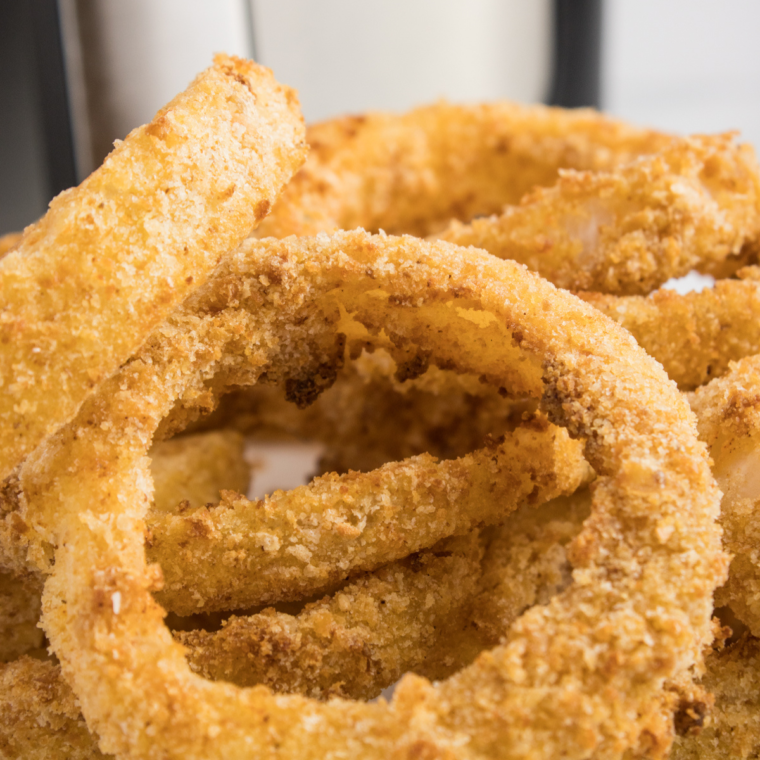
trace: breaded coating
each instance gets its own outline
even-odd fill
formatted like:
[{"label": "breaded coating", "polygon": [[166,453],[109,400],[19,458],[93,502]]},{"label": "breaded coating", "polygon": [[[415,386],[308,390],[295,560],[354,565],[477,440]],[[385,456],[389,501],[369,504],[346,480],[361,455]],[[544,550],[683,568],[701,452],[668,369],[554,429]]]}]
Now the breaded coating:
[{"label": "breaded coating", "polygon": [[43,644],[44,635],[38,624],[41,612],[41,580],[35,577],[17,578],[7,573],[0,573],[0,663],[8,662],[32,650],[39,649]]},{"label": "breaded coating", "polygon": [[149,514],[147,558],[161,566],[165,584],[155,597],[167,609],[182,616],[207,611],[243,609],[257,605],[302,599],[323,593],[346,578],[429,547],[447,536],[465,534],[480,525],[499,522],[527,500],[537,505],[563,493],[571,493],[592,476],[578,442],[569,439],[565,430],[541,423],[516,429],[501,442],[455,460],[439,461],[427,454],[388,464],[369,473],[326,474],[304,486],[253,501],[233,492],[225,492],[219,505],[171,514]]},{"label": "breaded coating", "polygon": [[724,545],[732,557],[727,584],[716,591],[716,606],[729,605],[736,615],[756,635],[760,635],[760,559],[757,548],[760,544],[760,482],[757,475],[760,462],[760,354],[733,364],[728,373],[689,395],[689,400],[698,418],[700,438],[707,444],[714,462],[713,469],[719,485],[724,493],[720,519],[724,532]]},{"label": "breaded coating", "polygon": [[[647,740],[666,750],[675,704],[660,712],[665,683],[689,675],[711,635],[712,593],[726,574],[716,521],[720,499],[690,410],[660,366],[622,329],[579,300],[508,261],[448,245],[353,232],[315,239],[249,242],[224,263],[213,280],[170,317],[142,351],[85,403],[78,417],[27,460],[21,474],[26,503],[22,515],[34,537],[57,548],[43,599],[43,626],[88,719],[106,751],[177,758],[300,758],[474,757],[557,758],[616,757]],[[143,531],[150,490],[146,453],[155,429],[177,400],[255,381],[263,375],[304,402],[333,378],[336,365],[370,341],[401,357],[481,376],[495,387],[509,387],[518,395],[539,395],[552,420],[586,443],[584,452],[597,474],[590,515],[573,544],[574,583],[543,606],[533,607],[512,625],[503,643],[442,684],[407,676],[400,682],[391,703],[322,702],[206,681],[193,673],[163,624],[163,611],[150,596],[161,577],[144,560]]]},{"label": "breaded coating", "polygon": [[181,504],[182,509],[201,506],[219,501],[221,490],[226,489],[246,493],[250,479],[250,468],[244,457],[245,440],[241,434],[232,430],[213,430],[166,441],[159,441],[150,449],[151,469],[155,490],[152,513],[174,513]]},{"label": "breaded coating", "polygon": [[711,653],[706,658],[706,672],[702,682],[704,687],[714,695],[714,705],[711,717],[704,728],[698,733],[676,738],[669,760],[749,760],[753,760],[760,755],[760,640],[746,634],[737,642],[724,650]]},{"label": "breaded coating", "polygon": [[434,650],[414,671],[435,681],[446,678],[472,662],[484,650],[491,649],[502,641],[513,622],[532,606],[548,604],[551,599],[570,585],[572,580],[568,546],[581,530],[582,523],[590,511],[591,497],[588,489],[582,489],[571,495],[555,499],[539,507],[528,505],[522,507],[511,516],[507,522],[482,532],[485,551],[481,574],[466,617],[447,621],[445,632]]},{"label": "breaded coating", "polygon": [[477,532],[468,536],[443,541],[431,549],[407,557],[358,578],[322,600],[307,605],[297,616],[269,609],[254,616],[230,618],[218,632],[198,630],[176,633],[175,638],[190,649],[186,655],[193,671],[213,680],[226,680],[244,687],[263,683],[276,692],[301,694],[321,699],[333,696],[370,700],[433,653],[446,626],[464,625],[480,573],[481,545]]},{"label": "breaded coating", "polygon": [[0,258],[4,257],[4,256],[16,247],[22,238],[22,233],[14,232],[0,236]]},{"label": "breaded coating", "polygon": [[4,478],[43,439],[74,416],[82,402],[135,351],[183,298],[204,281],[225,253],[237,246],[265,215],[305,156],[304,130],[295,92],[276,83],[270,71],[251,62],[222,55],[183,92],[162,109],[149,124],[132,131],[80,186],[57,195],[44,218],[26,229],[21,240],[0,262],[0,478]]},{"label": "breaded coating", "polygon": [[457,106],[443,101],[402,114],[372,113],[331,120],[309,127],[306,137],[311,149],[307,163],[286,189],[272,213],[256,233],[257,237],[313,234],[360,227],[373,231],[424,236],[442,229],[453,217],[467,222],[477,215],[499,213],[506,204],[515,204],[534,187],[554,184],[560,169],[603,170],[625,163],[639,155],[657,152],[671,141],[670,135],[639,129],[587,109],[568,110],[503,102]]},{"label": "breaded coating", "polygon": [[[239,432],[231,430],[211,430],[200,433],[155,443],[148,453],[151,459],[150,470],[155,487],[151,509],[152,514],[179,514],[189,508],[218,503],[222,490],[246,491],[250,481],[250,468],[244,457],[244,439]],[[31,579],[37,577],[39,568],[27,561],[26,527],[18,516],[22,497],[17,477],[7,479],[0,491],[0,570],[5,570],[11,578],[15,575],[27,576]],[[35,623],[40,615],[37,601]],[[35,585],[40,586],[42,580],[36,579]]]},{"label": "breaded coating", "polygon": [[113,757],[101,753],[82,716],[77,699],[61,675],[59,667],[50,661],[24,656],[13,662],[0,665],[0,755],[6,760],[97,760]]},{"label": "breaded coating", "polygon": [[669,376],[684,390],[691,390],[727,372],[732,361],[760,352],[760,267],[747,267],[739,272],[740,280],[727,279],[717,281],[714,288],[682,294],[666,289],[656,291],[647,297],[619,297],[585,292],[578,295],[627,329],[647,352],[662,363]]},{"label": "breaded coating", "polygon": [[481,248],[496,256],[520,261],[561,288],[619,294],[646,294],[669,279],[687,274],[692,269],[717,276],[731,272],[731,261],[742,262],[758,253],[760,226],[760,170],[752,147],[746,144],[736,145],[731,134],[679,139],[655,155],[638,158],[631,163],[606,172],[563,172],[553,187],[537,189],[497,216],[476,219],[468,224],[454,222],[437,237],[460,245]]}]

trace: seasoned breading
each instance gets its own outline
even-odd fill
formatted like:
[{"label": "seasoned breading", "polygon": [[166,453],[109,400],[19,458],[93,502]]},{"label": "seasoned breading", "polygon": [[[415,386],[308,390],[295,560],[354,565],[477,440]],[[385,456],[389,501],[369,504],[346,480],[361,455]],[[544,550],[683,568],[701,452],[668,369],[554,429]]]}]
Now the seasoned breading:
[{"label": "seasoned breading", "polygon": [[330,120],[310,127],[306,137],[312,151],[305,165],[288,186],[270,216],[257,232],[256,237],[302,235],[362,228],[373,231],[424,236],[442,229],[452,217],[466,222],[477,215],[499,213],[506,204],[513,204],[535,187],[553,184],[561,169],[604,170],[665,147],[672,139],[669,135],[632,127],[588,109],[568,110],[503,102],[464,106],[441,102],[402,114],[373,113]]},{"label": "seasoned breading", "polygon": [[669,376],[684,390],[691,390],[727,372],[731,362],[760,352],[760,267],[747,267],[739,272],[741,280],[726,279],[716,282],[715,287],[683,294],[667,289],[658,290],[646,297],[619,297],[585,292],[578,295],[627,329],[647,352],[662,363]]},{"label": "seasoned breading", "polygon": [[569,439],[565,431],[545,423],[517,428],[502,441],[458,459],[438,462],[428,454],[385,465],[369,473],[326,474],[305,486],[252,501],[227,491],[218,506],[187,510],[179,514],[150,514],[147,521],[149,534],[148,559],[161,565],[165,585],[155,596],[164,607],[182,616],[202,611],[242,609],[272,602],[297,600],[323,593],[348,577],[429,547],[449,535],[463,535],[479,525],[496,523],[527,500],[539,504],[562,493],[571,493],[591,475],[578,443]]},{"label": "seasoned breading", "polygon": [[714,463],[713,467],[716,478],[723,492],[720,521],[724,531],[724,545],[732,556],[728,582],[716,592],[716,605],[729,605],[734,612],[756,635],[760,635],[760,560],[756,551],[760,538],[760,486],[756,474],[760,460],[760,354],[733,364],[727,374],[687,396],[698,418],[700,438],[707,444]]},{"label": "seasoned breading", "polygon": [[27,228],[15,248],[0,261],[0,478],[5,478],[35,446],[74,415],[85,398],[127,359],[185,296],[205,280],[224,254],[239,244],[262,219],[305,157],[303,122],[294,92],[277,84],[269,70],[241,59],[218,56],[215,63],[156,115],[152,123],[134,130],[79,187],[60,193],[41,220]]},{"label": "seasoned breading", "polygon": [[[716,526],[719,498],[690,410],[659,366],[625,332],[590,307],[507,261],[440,243],[343,232],[331,238],[251,242],[226,263],[211,286],[203,289],[166,323],[145,348],[84,406],[81,416],[28,461],[22,474],[29,531],[58,547],[43,604],[44,627],[89,720],[108,751],[163,754],[167,757],[243,757],[254,747],[261,756],[330,757],[338,753],[381,758],[393,752],[490,754],[507,747],[514,757],[613,755],[651,740],[667,747],[673,708],[664,698],[664,681],[688,677],[711,633],[712,593],[726,569]],[[412,362],[416,356],[525,395],[540,394],[551,417],[585,442],[586,455],[598,475],[590,515],[573,545],[574,583],[543,606],[534,607],[512,624],[504,643],[437,687],[418,677],[402,679],[390,704],[319,702],[205,681],[191,673],[148,590],[159,580],[144,562],[142,525],[149,504],[146,452],[153,430],[177,398],[253,381],[263,374],[304,401],[329,380],[342,357],[370,341]]]},{"label": "seasoned breading", "polygon": [[623,294],[645,294],[674,277],[683,276],[693,269],[719,276],[729,274],[760,251],[760,171],[753,149],[747,144],[737,145],[730,135],[678,139],[658,153],[605,172],[563,172],[554,186],[537,189],[522,198],[519,205],[507,207],[500,215],[476,219],[468,224],[454,222],[436,237],[461,245],[481,248],[496,256],[521,262],[561,288]]}]

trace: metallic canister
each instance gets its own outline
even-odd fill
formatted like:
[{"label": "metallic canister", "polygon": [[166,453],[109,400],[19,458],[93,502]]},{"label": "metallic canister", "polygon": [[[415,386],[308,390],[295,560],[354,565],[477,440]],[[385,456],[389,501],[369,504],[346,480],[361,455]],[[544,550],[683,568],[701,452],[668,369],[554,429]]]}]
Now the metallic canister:
[{"label": "metallic canister", "polygon": [[38,34],[46,34],[43,86],[48,109],[45,131],[51,157],[51,183],[55,192],[79,181],[102,162],[114,142],[145,121],[208,64],[215,50],[251,57],[272,68],[280,80],[298,89],[307,121],[371,109],[402,110],[443,97],[462,102],[500,98],[574,106],[599,104],[599,62],[602,0],[292,0],[37,0]]}]

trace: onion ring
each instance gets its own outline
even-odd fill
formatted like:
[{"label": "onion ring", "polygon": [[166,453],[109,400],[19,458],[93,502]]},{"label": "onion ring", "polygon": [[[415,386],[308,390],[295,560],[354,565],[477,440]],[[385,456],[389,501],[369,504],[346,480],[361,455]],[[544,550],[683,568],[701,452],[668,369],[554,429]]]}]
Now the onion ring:
[{"label": "onion ring", "polygon": [[27,228],[14,249],[0,261],[0,357],[0,477],[5,478],[22,459],[49,434],[72,417],[89,393],[124,362],[189,292],[203,282],[224,253],[235,247],[266,214],[284,185],[304,160],[303,126],[295,93],[279,85],[266,68],[238,59],[218,55],[213,66],[202,74],[147,125],[132,132],[81,186],[58,195],[41,221]]},{"label": "onion ring", "polygon": [[[644,294],[670,279],[687,274],[692,269],[719,276],[731,273],[749,258],[757,257],[760,228],[760,168],[750,145],[736,145],[731,134],[679,139],[655,155],[645,156],[608,172],[563,172],[553,187],[536,189],[499,215],[475,220],[466,225],[456,221],[436,237],[459,245],[479,247],[499,257],[520,261],[561,288],[623,294]],[[730,268],[731,259],[739,263]]]},{"label": "onion ring", "polygon": [[174,633],[175,638],[188,648],[187,659],[193,671],[213,680],[224,680],[244,687],[263,683],[277,692],[302,694],[322,699],[332,696],[371,699],[429,657],[439,642],[444,621],[464,623],[480,572],[481,546],[477,533],[445,541],[428,550],[389,564],[346,585],[324,599],[306,606],[297,616],[270,610],[249,617],[231,617],[218,632],[199,630]]},{"label": "onion ring", "polygon": [[346,578],[431,546],[447,536],[465,534],[479,525],[496,523],[527,500],[537,504],[576,489],[590,474],[577,442],[569,440],[564,430],[546,426],[519,428],[505,439],[459,459],[439,463],[427,454],[387,465],[367,474],[325,475],[305,486],[253,501],[229,491],[217,507],[188,510],[180,514],[150,514],[148,521],[148,560],[160,564],[166,584],[155,596],[165,608],[179,615],[244,608],[281,601],[297,600],[323,593]]},{"label": "onion ring", "polygon": [[760,534],[760,491],[756,477],[758,457],[760,453],[760,354],[734,364],[728,374],[709,383],[689,396],[689,400],[697,416],[700,437],[707,445],[714,462],[713,471],[723,493],[720,521],[724,530],[724,546],[733,555],[727,584],[716,591],[716,606],[728,605],[742,622],[749,626],[754,634],[760,633],[760,564],[757,557],[757,547]]},{"label": "onion ring", "polygon": [[682,294],[666,289],[656,291],[647,297],[618,297],[593,293],[577,293],[580,297],[626,328],[649,354],[662,363],[667,373],[684,390],[691,390],[728,371],[730,363],[760,351],[760,267],[747,267],[739,272],[740,280],[728,279],[717,281],[714,288]]},{"label": "onion ring", "polygon": [[466,617],[460,617],[446,624],[441,640],[422,664],[414,668],[414,672],[433,680],[445,679],[473,662],[479,653],[499,644],[505,632],[527,610],[536,604],[545,605],[572,582],[568,550],[570,544],[580,531],[590,509],[591,497],[588,489],[584,488],[571,495],[555,499],[540,507],[524,506],[504,524],[485,531],[483,539],[485,551],[481,574]]},{"label": "onion ring", "polygon": [[464,106],[441,102],[400,115],[375,113],[332,120],[309,127],[306,138],[311,148],[309,159],[284,192],[269,218],[256,232],[257,237],[317,234],[358,228],[424,236],[443,228],[453,216],[466,221],[477,215],[499,213],[505,204],[516,204],[529,190],[555,182],[559,169],[602,170],[624,163],[639,155],[657,152],[671,142],[671,136],[632,127],[590,110],[567,110],[537,106],[526,107],[506,102]]},{"label": "onion ring", "polygon": [[[688,410],[659,367],[622,331],[577,300],[506,262],[447,246],[352,233],[315,241],[267,241],[260,247],[245,247],[250,275],[237,285],[205,291],[207,320],[196,319],[192,334],[171,345],[173,319],[161,330],[166,342],[157,341],[128,365],[87,404],[79,421],[66,428],[25,466],[34,529],[57,540],[56,562],[44,596],[43,624],[89,719],[108,751],[159,752],[168,757],[228,757],[279,752],[281,756],[332,756],[342,747],[362,756],[452,751],[458,746],[485,756],[507,746],[514,757],[621,753],[638,741],[639,714],[659,692],[664,679],[689,669],[708,636],[712,590],[723,574],[724,562],[714,525],[719,498]],[[586,441],[588,459],[600,475],[590,515],[579,538],[577,582],[545,607],[532,609],[513,626],[504,644],[437,688],[418,678],[402,680],[392,704],[321,703],[205,682],[192,675],[161,623],[161,611],[147,592],[153,580],[144,561],[140,523],[148,504],[144,455],[152,431],[179,394],[199,391],[213,366],[234,367],[236,379],[281,371],[275,360],[283,353],[313,372],[328,372],[319,321],[277,332],[274,326],[301,302],[311,314],[319,298],[338,301],[357,324],[392,335],[399,344],[431,351],[433,363],[449,362],[460,371],[476,371],[500,386],[520,379],[508,367],[514,351],[506,351],[511,337],[520,345],[522,390],[535,390],[535,362],[541,362],[547,409]],[[225,304],[256,304],[256,331],[247,335],[221,331]],[[228,361],[220,342],[224,333],[238,351],[249,346],[244,365]],[[328,333],[348,327],[335,307]],[[295,352],[297,336],[306,342],[307,351]],[[91,477],[96,449],[100,476]],[[232,274],[239,257],[226,264]],[[107,455],[117,445],[122,456]]]}]

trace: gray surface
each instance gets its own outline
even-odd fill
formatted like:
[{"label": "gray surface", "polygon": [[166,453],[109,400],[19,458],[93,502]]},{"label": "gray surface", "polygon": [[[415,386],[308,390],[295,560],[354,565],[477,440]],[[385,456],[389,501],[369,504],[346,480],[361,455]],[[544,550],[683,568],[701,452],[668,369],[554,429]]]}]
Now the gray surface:
[{"label": "gray surface", "polygon": [[21,229],[44,213],[49,194],[44,168],[43,137],[36,92],[36,76],[30,5],[29,0],[13,0],[0,3],[0,234]]}]

